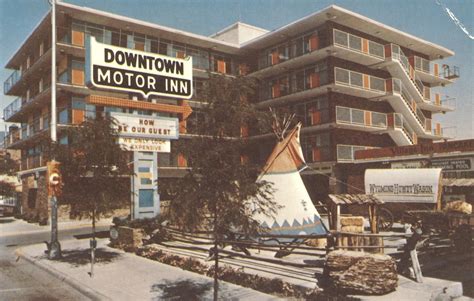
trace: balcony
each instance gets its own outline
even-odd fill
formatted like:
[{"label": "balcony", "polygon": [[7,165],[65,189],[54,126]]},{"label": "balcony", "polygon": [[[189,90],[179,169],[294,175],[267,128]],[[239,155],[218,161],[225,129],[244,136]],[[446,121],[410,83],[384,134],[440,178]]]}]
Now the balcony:
[{"label": "balcony", "polygon": [[4,142],[4,147],[7,148],[8,148],[14,144],[21,140],[20,131],[18,128],[10,131],[9,131],[5,137]]},{"label": "balcony", "polygon": [[385,80],[381,78],[349,70],[336,67],[334,71],[335,84],[337,88],[334,89],[334,91],[342,91],[343,93],[352,95],[360,97],[371,98],[376,98],[385,95],[386,91],[385,86]]},{"label": "balcony", "polygon": [[9,121],[12,116],[19,112],[22,106],[22,99],[20,98],[16,98],[15,100],[11,102],[8,106],[4,108],[3,113],[4,119],[5,121]]},{"label": "balcony", "polygon": [[8,94],[8,93],[14,85],[16,85],[21,78],[21,71],[19,70],[15,70],[7,79],[4,83],[4,94]]},{"label": "balcony", "polygon": [[433,113],[446,112],[454,111],[456,108],[456,98],[445,95],[439,93],[435,93],[431,100],[418,104],[421,109],[427,110],[433,112]]},{"label": "balcony", "polygon": [[333,32],[333,43],[335,47],[334,51],[335,51],[334,55],[361,64],[370,65],[382,62],[385,60],[385,52],[384,45],[340,30],[334,29]]},{"label": "balcony", "polygon": [[387,114],[370,111],[351,108],[338,106],[336,108],[336,122],[338,126],[343,128],[354,129],[371,132],[375,131],[386,130],[387,128]]},{"label": "balcony", "polygon": [[262,101],[257,104],[257,107],[262,108],[272,105],[282,104],[308,97],[316,96],[327,92],[327,88],[332,86],[328,84],[328,74],[325,66],[321,67],[322,70],[314,66],[306,69],[296,71],[273,80],[269,81],[267,85],[262,85],[260,92],[260,98]]},{"label": "balcony", "polygon": [[51,88],[48,88],[34,96],[29,99],[18,98],[13,101],[4,109],[4,115],[5,121],[10,122],[24,122],[27,117],[29,113],[39,109],[45,104],[49,102],[51,95]]},{"label": "balcony", "polygon": [[50,49],[47,51],[35,61],[31,63],[30,67],[22,72],[16,69],[4,83],[4,94],[9,95],[15,95],[19,96],[31,82],[36,82],[44,76],[46,70],[50,70],[51,58],[51,54],[52,50]]},{"label": "balcony", "polygon": [[414,56],[410,58],[410,63],[414,68],[418,75],[421,80],[434,86],[444,85],[448,84],[453,83],[453,79],[459,78],[459,68],[456,66],[451,66],[444,64],[440,66],[438,63],[432,63],[428,60],[418,56]]},{"label": "balcony", "polygon": [[296,69],[323,59],[329,56],[339,57],[359,64],[370,65],[381,63],[385,60],[384,45],[338,30],[333,29],[333,44],[327,45],[322,45],[318,42],[314,42],[310,48],[310,41],[307,42],[308,45],[298,52],[288,48],[282,52],[279,47],[275,47],[275,52],[270,53],[266,56],[259,59],[259,69],[249,75],[259,78],[263,78],[273,76],[291,69]]},{"label": "balcony", "polygon": [[337,162],[342,163],[349,163],[354,161],[355,159],[355,152],[357,151],[378,148],[376,147],[363,146],[353,145],[344,145],[338,144],[337,147]]}]

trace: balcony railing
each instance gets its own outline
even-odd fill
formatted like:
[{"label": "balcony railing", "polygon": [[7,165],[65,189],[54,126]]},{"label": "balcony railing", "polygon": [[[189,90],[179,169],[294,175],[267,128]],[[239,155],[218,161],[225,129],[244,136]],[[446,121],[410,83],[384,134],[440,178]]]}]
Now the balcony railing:
[{"label": "balcony railing", "polygon": [[408,58],[404,53],[399,45],[391,44],[391,52],[392,58],[398,60],[401,64],[403,68],[420,94],[424,99],[430,99],[430,94],[429,92],[430,88],[425,86],[419,78],[414,69],[411,65]]},{"label": "balcony railing", "polygon": [[353,50],[362,53],[379,58],[383,59],[385,58],[384,47],[383,45],[370,40],[364,39],[358,36],[351,34],[335,29],[334,28],[333,35],[333,40],[335,45]]},{"label": "balcony railing", "polygon": [[442,77],[448,79],[459,78],[459,67],[455,66],[451,66],[444,64],[440,67],[438,63],[434,63],[432,64],[429,60],[422,58],[418,56],[414,56],[414,67],[416,71],[422,72],[438,77]]},{"label": "balcony railing", "polygon": [[7,120],[12,116],[21,110],[22,104],[22,100],[21,98],[17,98],[9,104],[4,110],[3,114],[4,118],[4,120]]},{"label": "balcony railing", "polygon": [[13,86],[20,80],[22,75],[20,70],[15,70],[7,79],[4,83],[4,94],[8,94],[8,93]]},{"label": "balcony railing", "polygon": [[454,109],[456,108],[456,99],[455,97],[451,97],[447,95],[443,95],[439,93],[436,93],[434,98],[435,99],[431,101],[431,104],[442,107],[445,107],[453,110]]},{"label": "balcony railing", "polygon": [[417,106],[412,96],[405,87],[400,79],[394,78],[391,79],[393,92],[395,92],[400,95],[403,100],[410,110],[415,116],[420,125],[426,130],[426,118],[422,112]]},{"label": "balcony railing", "polygon": [[393,113],[394,119],[394,128],[402,130],[408,138],[412,144],[416,144],[417,142],[417,135],[408,123],[404,118],[402,114],[398,113]]},{"label": "balcony railing", "polygon": [[337,161],[340,162],[349,162],[354,161],[355,157],[355,152],[361,150],[373,149],[377,147],[362,146],[352,145],[342,145],[338,144],[337,147]]},{"label": "balcony railing", "polygon": [[372,91],[385,93],[386,89],[385,88],[385,80],[381,78],[349,70],[336,67],[335,70],[335,82],[341,84]]},{"label": "balcony railing", "polygon": [[337,106],[336,109],[336,119],[337,123],[341,123],[357,125],[361,126],[383,128],[387,128],[387,114],[357,109]]},{"label": "balcony railing", "polygon": [[304,91],[314,89],[324,85],[328,84],[328,73],[326,69],[319,70],[319,67],[312,67],[293,72],[274,80],[270,81],[266,84],[261,85],[260,94],[260,99],[263,101],[301,92]]},{"label": "balcony railing", "polygon": [[16,129],[11,131],[5,136],[4,145],[6,148],[21,140],[20,134],[20,130],[18,129]]}]

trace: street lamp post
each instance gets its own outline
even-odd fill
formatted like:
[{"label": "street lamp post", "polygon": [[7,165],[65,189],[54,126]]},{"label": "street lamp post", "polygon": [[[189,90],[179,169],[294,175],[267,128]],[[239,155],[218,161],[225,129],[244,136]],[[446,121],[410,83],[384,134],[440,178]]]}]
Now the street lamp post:
[{"label": "street lamp post", "polygon": [[[49,0],[51,5],[51,16],[52,38],[52,44],[51,77],[51,124],[50,128],[51,132],[51,139],[53,146],[57,143],[56,101],[56,6],[56,0]],[[58,206],[56,193],[49,194],[51,206],[51,241],[48,245],[48,259],[56,259],[61,257],[61,247],[58,238],[58,231],[57,218]],[[49,184],[50,179],[47,179]]]}]

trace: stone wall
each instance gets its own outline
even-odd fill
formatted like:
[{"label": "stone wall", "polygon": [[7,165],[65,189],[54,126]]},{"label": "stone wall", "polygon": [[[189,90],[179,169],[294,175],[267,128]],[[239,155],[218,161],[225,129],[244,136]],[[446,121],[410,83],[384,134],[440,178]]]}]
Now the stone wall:
[{"label": "stone wall", "polygon": [[[22,216],[25,220],[33,222],[38,222],[41,224],[46,224],[48,221],[50,209],[47,192],[46,180],[45,173],[40,173],[36,180],[34,175],[26,176],[22,178],[22,191],[21,196]],[[33,190],[37,190],[35,194]]]}]

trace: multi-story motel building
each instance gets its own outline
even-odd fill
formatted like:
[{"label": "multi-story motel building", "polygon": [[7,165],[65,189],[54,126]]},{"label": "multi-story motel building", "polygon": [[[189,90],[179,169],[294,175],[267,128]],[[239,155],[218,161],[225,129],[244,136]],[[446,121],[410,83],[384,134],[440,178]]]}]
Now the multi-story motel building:
[{"label": "multi-story motel building", "polygon": [[[436,88],[451,84],[458,75],[458,70],[437,61],[453,55],[452,51],[337,6],[332,6],[272,31],[266,30],[238,22],[208,37],[93,9],[60,2],[57,6],[57,68],[58,135],[60,143],[68,143],[68,138],[62,130],[67,126],[80,124],[86,118],[107,112],[120,112],[145,115],[171,116],[180,118],[180,140],[192,137],[194,127],[204,116],[198,111],[201,103],[200,91],[210,72],[233,76],[243,74],[259,79],[258,108],[274,107],[283,112],[295,113],[297,119],[303,123],[301,142],[309,168],[302,175],[314,202],[330,193],[343,193],[346,188],[342,185],[345,169],[352,164],[356,150],[431,143],[444,138],[441,125],[432,123],[433,114],[453,111],[452,100],[435,91]],[[45,161],[40,144],[41,139],[48,139],[50,134],[51,64],[51,14],[47,14],[5,65],[14,71],[4,84],[4,94],[19,97],[4,109],[4,121],[19,125],[10,127],[6,142],[8,148],[21,150],[21,169],[19,173],[23,183],[22,205],[26,215],[43,217],[48,215],[45,185]],[[140,94],[112,92],[88,87],[85,83],[85,66],[86,42],[88,35],[103,43],[181,58],[192,55],[194,96],[188,103],[194,111],[185,121],[180,113],[163,112],[163,104],[186,105],[181,99],[157,97],[143,98]],[[179,177],[187,167],[186,158],[177,153],[171,144],[171,153],[158,153],[159,176],[161,181]],[[262,163],[275,144],[275,138],[270,138],[259,143],[260,149],[253,154],[251,159]]]}]

